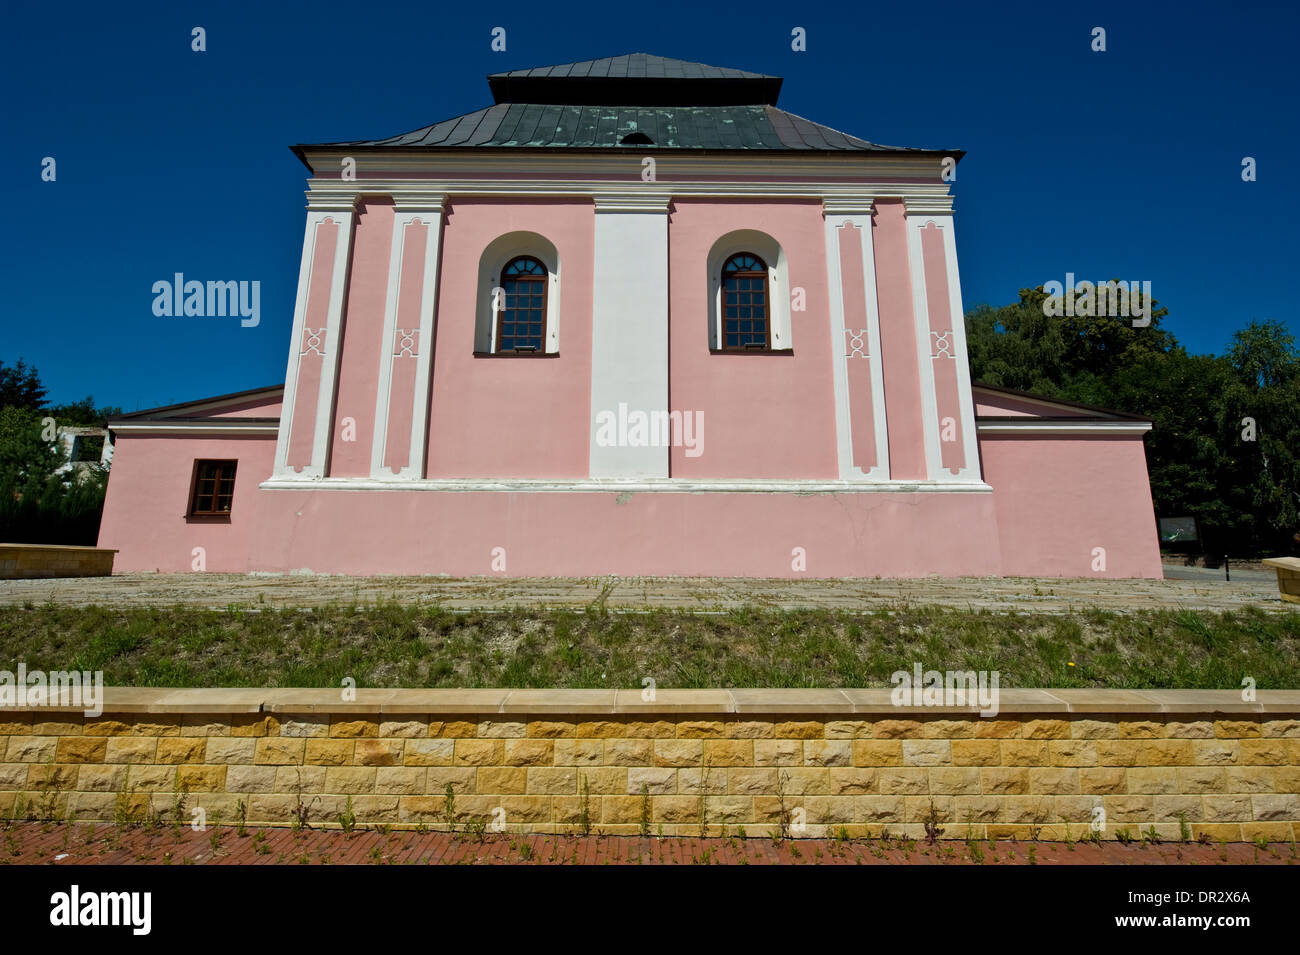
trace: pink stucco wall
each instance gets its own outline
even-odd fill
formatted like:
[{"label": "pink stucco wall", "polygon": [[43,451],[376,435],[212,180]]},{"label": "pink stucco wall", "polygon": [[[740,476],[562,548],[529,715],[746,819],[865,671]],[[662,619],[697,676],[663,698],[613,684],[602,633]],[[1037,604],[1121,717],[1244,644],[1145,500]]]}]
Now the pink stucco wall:
[{"label": "pink stucco wall", "polygon": [[[361,492],[307,491],[267,492],[257,530],[267,569],[344,573],[491,575],[493,548],[504,547],[508,576],[664,575],[795,576],[912,576],[998,573],[998,551],[991,494],[885,494],[825,495],[659,492],[623,495],[610,492],[560,493],[487,493],[404,491]],[[791,569],[796,546],[806,550],[807,573]],[[358,546],[359,527],[375,546]]]},{"label": "pink stucco wall", "polygon": [[[1099,439],[990,436],[981,440],[984,471],[993,492],[865,492],[809,495],[750,493],[631,493],[580,492],[512,493],[432,491],[260,490],[257,485],[271,472],[273,438],[216,439],[123,436],[118,441],[99,544],[119,549],[116,570],[188,572],[196,545],[206,548],[208,571],[295,571],[361,574],[491,574],[492,548],[504,547],[507,575],[698,575],[786,577],[976,575],[1159,577],[1161,573],[1141,438],[1137,436]],[[233,511],[229,523],[189,522],[184,517],[193,459],[235,457],[240,461]],[[790,562],[795,547],[806,550],[808,570],[797,573]],[[1091,570],[1095,546],[1107,548],[1106,571]]]},{"label": "pink stucco wall", "polygon": [[[591,200],[522,200],[459,199],[449,204],[444,235],[429,430],[428,477],[585,477],[588,470],[591,367],[594,212]],[[474,357],[479,260],[490,242],[512,231],[533,231],[549,240],[558,250],[561,297],[558,357]]]},{"label": "pink stucco wall", "polygon": [[[980,440],[985,481],[994,488],[1003,573],[1007,575],[1142,577],[1162,577],[1162,571],[1142,435],[1091,437],[1075,435],[1061,436],[985,435]],[[1094,549],[1105,548],[1106,572],[1093,571]]]},{"label": "pink stucco wall", "polygon": [[[258,485],[272,475],[275,437],[144,436],[127,432],[118,437],[99,543],[118,550],[117,571],[191,571],[195,547],[205,548],[207,571],[479,575],[493,573],[494,548],[504,548],[507,575],[691,575],[797,577],[969,575],[1160,576],[1160,563],[1141,436],[987,435],[978,438],[984,478],[993,491],[860,491],[810,494],[717,492],[504,492],[431,490],[263,490]],[[591,394],[594,210],[590,200],[458,199],[448,204],[442,234],[435,336],[433,347],[427,476],[434,478],[586,478]],[[671,448],[670,473],[676,478],[833,479],[838,473],[832,369],[844,343],[830,342],[825,226],[820,202],[675,200],[669,223],[669,409],[704,412],[705,453],[697,458]],[[392,239],[393,205],[379,200],[363,203],[354,233],[331,443],[333,477],[369,475]],[[792,313],[793,355],[710,355],[707,259],[716,240],[739,229],[763,232],[782,246],[791,286],[805,289],[806,311]],[[559,357],[474,357],[480,261],[490,242],[517,230],[543,235],[558,251],[561,299]],[[901,202],[879,200],[873,228],[891,473],[894,479],[923,478],[922,407],[905,218]],[[228,521],[186,518],[194,460],[231,457],[240,461],[233,508]],[[316,381],[305,375],[291,438],[290,464],[308,463]],[[402,325],[417,324],[421,252],[416,242],[408,248],[398,306]],[[1070,413],[1009,396],[977,392],[979,414],[1057,415]],[[926,265],[933,321],[942,322],[943,247],[931,241]],[[406,402],[388,432],[396,439],[408,432],[413,383],[403,370],[392,392]],[[318,247],[307,321],[323,325],[321,290],[330,273]],[[278,413],[278,401],[241,401],[203,414],[262,417]],[[848,325],[865,325],[866,301],[844,289]],[[854,445],[867,446],[869,416],[858,387]],[[832,250],[851,266],[862,236],[852,235],[847,250]],[[356,442],[341,441],[343,417],[356,419]],[[1106,570],[1093,570],[1095,547],[1106,548]],[[848,284],[861,283],[860,265],[845,271]],[[799,548],[807,570],[792,565]]]},{"label": "pink stucco wall", "polygon": [[873,239],[880,326],[882,373],[887,418],[890,476],[896,480],[924,479],[926,475],[923,415],[909,255],[906,216],[902,200],[877,199],[873,228]]},{"label": "pink stucco wall", "polygon": [[[669,409],[704,413],[704,454],[688,457],[683,446],[670,450],[670,475],[683,478],[834,478],[838,472],[830,343],[824,227],[820,201],[737,202],[676,199],[669,229],[670,314],[669,319]],[[706,265],[710,251],[719,238],[741,229],[763,232],[780,244],[788,260],[790,288],[777,291],[786,296],[795,286],[806,289],[806,311],[791,314],[793,354],[711,354],[709,348],[709,278]]]},{"label": "pink stucco wall", "polygon": [[[331,436],[330,475],[335,476],[369,476],[372,450],[379,367],[384,325],[394,214],[392,200],[370,197],[361,204],[356,219],[339,364],[334,418]],[[343,423],[349,417],[355,424],[355,440],[345,440]]]},{"label": "pink stucco wall", "polygon": [[[264,557],[254,533],[262,508],[276,506],[257,485],[271,474],[276,442],[274,436],[200,438],[118,434],[99,534],[99,547],[119,549],[114,571],[191,572],[195,547],[204,547],[207,572],[244,572],[259,568]],[[230,519],[191,519],[186,517],[195,459],[236,459],[238,463]]]}]

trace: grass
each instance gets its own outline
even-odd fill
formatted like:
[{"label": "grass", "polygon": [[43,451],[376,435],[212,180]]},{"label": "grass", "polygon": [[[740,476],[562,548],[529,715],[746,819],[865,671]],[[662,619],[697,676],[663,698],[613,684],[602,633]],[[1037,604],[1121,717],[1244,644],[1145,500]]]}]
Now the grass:
[{"label": "grass", "polygon": [[388,603],[372,606],[330,606],[307,609],[232,609],[38,606],[6,608],[0,615],[0,660],[25,661],[29,670],[103,670],[106,685],[165,686],[338,687],[346,676],[367,687],[639,687],[648,675],[661,687],[888,687],[891,673],[919,662],[927,669],[998,670],[1002,687],[1240,688],[1243,677],[1252,677],[1260,688],[1300,688],[1300,613],[1182,611],[1086,612],[1062,615],[917,607],[863,612],[744,609],[720,615],[667,610],[632,615],[591,610],[520,610],[479,613]]}]

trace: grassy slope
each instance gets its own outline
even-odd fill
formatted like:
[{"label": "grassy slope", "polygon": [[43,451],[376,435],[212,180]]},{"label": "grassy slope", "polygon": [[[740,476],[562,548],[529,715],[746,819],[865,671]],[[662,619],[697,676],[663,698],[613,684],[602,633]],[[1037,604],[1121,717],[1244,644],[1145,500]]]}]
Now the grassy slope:
[{"label": "grassy slope", "polygon": [[919,662],[927,669],[998,670],[1003,687],[1237,688],[1248,675],[1262,688],[1300,688],[1300,613],[1149,611],[1125,614],[1091,612],[1067,616],[914,608],[856,613],[817,611],[742,611],[719,615],[672,611],[639,614],[530,610],[458,613],[407,604],[275,611],[44,606],[0,611],[0,668],[103,670],[107,685],[176,686],[337,686],[348,676],[364,687],[641,687],[642,677],[653,677],[659,687],[887,687],[891,673]]}]

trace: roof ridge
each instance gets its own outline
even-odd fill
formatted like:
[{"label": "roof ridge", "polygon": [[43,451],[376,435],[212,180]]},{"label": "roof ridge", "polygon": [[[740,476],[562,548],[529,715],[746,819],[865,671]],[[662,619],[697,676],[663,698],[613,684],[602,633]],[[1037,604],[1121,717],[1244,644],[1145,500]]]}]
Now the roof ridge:
[{"label": "roof ridge", "polygon": [[701,62],[639,51],[556,64],[548,64],[488,74],[489,79],[521,78],[526,77],[537,79],[558,80],[590,77],[590,72],[575,75],[572,71],[557,74],[552,71],[576,67],[589,67],[594,64],[613,63],[629,60],[634,57],[645,57],[659,64],[679,64],[715,72],[722,75],[715,77],[703,77],[640,75],[619,74],[611,76],[607,74],[598,77],[604,79],[702,79],[718,78],[768,80],[781,78],[772,74],[758,73],[733,67],[723,67]]}]

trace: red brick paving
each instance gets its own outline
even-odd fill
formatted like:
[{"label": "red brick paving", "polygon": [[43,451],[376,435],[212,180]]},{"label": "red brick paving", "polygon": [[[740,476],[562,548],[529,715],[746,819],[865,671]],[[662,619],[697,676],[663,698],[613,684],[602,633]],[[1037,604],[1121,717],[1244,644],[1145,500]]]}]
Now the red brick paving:
[{"label": "red brick paving", "polygon": [[1298,864],[1297,847],[1279,842],[1262,849],[1252,844],[1182,844],[1056,843],[943,841],[936,845],[895,840],[787,840],[779,843],[769,839],[488,834],[482,838],[467,834],[330,830],[248,829],[243,836],[230,826],[216,828],[217,848],[212,850],[213,829],[202,833],[182,828],[23,822],[5,826],[0,833],[0,865],[80,864],[216,864],[220,865],[337,864],[570,864],[576,859],[585,864],[922,864],[1026,864],[1032,851],[1035,865],[1103,864]]}]

